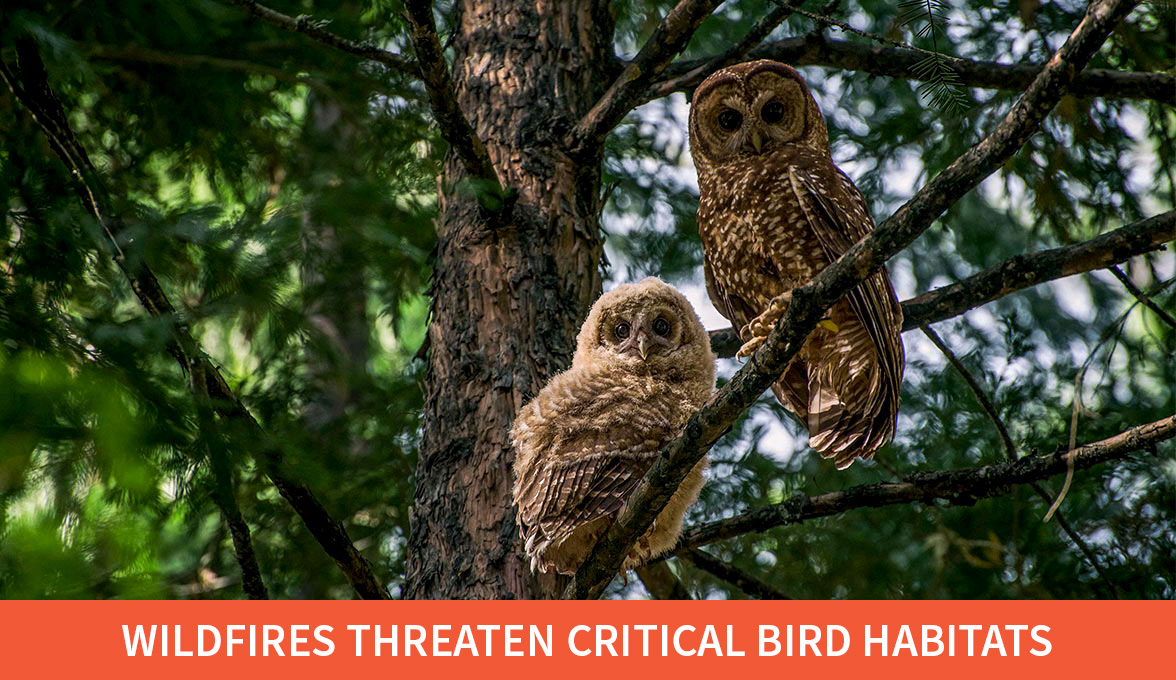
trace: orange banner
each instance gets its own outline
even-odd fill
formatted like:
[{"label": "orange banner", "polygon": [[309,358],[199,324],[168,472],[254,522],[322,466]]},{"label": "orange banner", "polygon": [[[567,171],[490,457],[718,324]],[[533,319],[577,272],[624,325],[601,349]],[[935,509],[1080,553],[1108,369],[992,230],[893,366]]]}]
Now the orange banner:
[{"label": "orange banner", "polygon": [[1077,678],[1153,669],[1163,673],[1145,677],[1172,677],[1170,626],[1176,618],[1176,602],[1032,602],[1028,601],[924,602],[425,602],[106,602],[0,601],[0,652],[6,677],[214,678],[278,672],[284,678],[322,678],[324,673],[439,674],[477,673],[479,680],[539,672],[557,672],[559,680],[602,677],[602,673],[688,673],[686,677],[727,672],[868,673],[877,677],[1007,678],[1077,673]]}]

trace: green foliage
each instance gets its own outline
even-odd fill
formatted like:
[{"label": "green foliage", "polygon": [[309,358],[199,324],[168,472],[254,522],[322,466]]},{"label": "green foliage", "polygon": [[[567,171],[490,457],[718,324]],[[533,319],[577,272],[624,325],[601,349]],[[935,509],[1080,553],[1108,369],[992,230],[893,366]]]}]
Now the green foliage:
[{"label": "green foliage", "polygon": [[[40,2],[5,6],[3,50],[23,31],[36,35],[56,91],[129,226],[122,244],[130,270],[149,265],[183,316],[155,321],[145,316],[111,259],[99,228],[83,212],[44,137],[5,88],[0,117],[0,195],[6,213],[0,245],[0,587],[1,597],[240,597],[240,574],[218,511],[188,380],[165,350],[173,324],[186,323],[260,421],[294,477],[308,482],[382,575],[401,575],[415,460],[420,399],[412,356],[423,339],[424,304],[440,148],[416,84],[244,18],[238,9],[219,3]],[[350,597],[348,584],[240,445],[250,439],[225,427],[241,510],[251,525],[265,582],[276,597]],[[358,4],[316,2],[315,13],[333,19],[332,29],[375,39],[400,32],[375,12],[358,19]]]},{"label": "green foliage", "polygon": [[[148,264],[180,311],[178,318],[150,319],[142,310],[43,135],[6,89],[0,92],[0,585],[0,597],[242,597],[239,572],[219,511],[194,396],[166,347],[175,324],[186,324],[257,418],[290,475],[309,484],[395,593],[403,574],[422,407],[416,352],[424,339],[436,184],[444,149],[416,82],[253,20],[225,2],[6,1],[0,19],[0,55],[9,62],[14,36],[33,34],[81,144],[89,151],[129,227],[122,245],[131,271]],[[1041,523],[1046,505],[1026,487],[974,507],[900,506],[868,510],[725,541],[706,549],[796,597],[1086,597],[1110,591],[1056,523]],[[1094,274],[1018,293],[937,328],[987,390],[1023,455],[1067,444],[1076,388],[1081,393],[1078,441],[1098,439],[1176,411],[1176,334],[1107,275]],[[1171,207],[1176,197],[1176,115],[1161,104],[1066,98],[1022,151],[892,263],[891,274],[906,297],[929,290],[1019,253],[1076,241]],[[708,521],[784,499],[900,477],[913,471],[983,465],[1004,455],[999,438],[963,381],[922,337],[910,333],[899,438],[873,462],[839,473],[807,451],[802,430],[770,399],[757,404],[715,449],[709,483],[687,523]],[[945,82],[967,115],[944,114],[945,99],[928,85],[820,68],[804,69],[828,119],[836,158],[858,183],[881,219],[995,125],[1016,94],[963,89],[933,60],[926,83]],[[609,138],[604,164],[610,281],[656,275],[697,290],[702,280],[694,178],[686,150],[684,97],[675,95],[637,111]],[[1176,463],[1170,442],[1153,455],[1080,473],[1061,508],[1124,597],[1176,597]],[[905,25],[937,52],[978,60],[1042,60],[1079,19],[1083,3],[917,3],[922,19],[909,23],[892,1],[843,2],[836,16],[868,31],[900,39]],[[351,597],[349,586],[240,443],[251,437],[222,423],[241,511],[250,524],[265,582],[274,597]],[[1174,58],[1172,9],[1150,3],[1141,7],[1094,59],[1094,67],[1144,71],[1169,70]],[[338,34],[402,48],[407,41],[398,1],[273,1],[276,10],[326,19]],[[737,42],[773,1],[728,2],[701,26],[682,58],[712,55]],[[673,2],[617,2],[617,53],[632,56]],[[1171,255],[1136,258],[1127,271],[1165,309],[1176,309]],[[683,561],[674,568],[697,596],[743,597],[738,590]],[[793,15],[772,36],[802,35],[814,22]],[[728,378],[738,365],[724,359],[719,371]],[[442,32],[452,13],[439,2]]]}]

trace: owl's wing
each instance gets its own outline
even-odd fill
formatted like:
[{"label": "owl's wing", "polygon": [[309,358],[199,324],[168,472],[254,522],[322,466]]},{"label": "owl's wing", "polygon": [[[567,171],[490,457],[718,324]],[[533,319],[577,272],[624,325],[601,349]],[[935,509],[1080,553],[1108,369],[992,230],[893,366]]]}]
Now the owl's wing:
[{"label": "owl's wing", "polygon": [[557,542],[570,535],[579,527],[594,520],[616,514],[656,459],[661,443],[660,433],[645,432],[643,437],[618,437],[616,433],[599,432],[579,437],[529,466],[521,475],[518,514],[520,528],[529,553],[535,540]]},{"label": "owl's wing", "polygon": [[729,304],[722,286],[718,282],[715,278],[712,271],[711,265],[708,259],[704,257],[703,263],[705,286],[709,297],[714,303],[718,311],[730,321],[732,316]]},{"label": "owl's wing", "polygon": [[[704,274],[706,289],[709,297],[719,312],[732,323],[737,334],[745,325],[759,313],[740,296],[732,292],[714,275],[709,258],[703,258]],[[704,252],[710,250],[704,242]]]},{"label": "owl's wing", "polygon": [[[833,172],[821,178],[790,168],[790,177],[811,226],[829,259],[839,258],[854,244],[867,236],[875,227],[864,198],[852,181],[838,168],[832,166]],[[897,397],[904,359],[900,336],[902,321],[902,309],[884,268],[873,273],[846,295],[851,307],[864,326],[879,351],[882,367],[886,374],[885,386]]]}]

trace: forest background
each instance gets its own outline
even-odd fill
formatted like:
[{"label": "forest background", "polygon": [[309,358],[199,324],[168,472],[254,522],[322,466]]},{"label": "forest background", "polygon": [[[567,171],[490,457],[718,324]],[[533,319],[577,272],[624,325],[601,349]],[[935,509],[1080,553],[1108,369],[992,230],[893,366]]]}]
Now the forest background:
[{"label": "forest background", "polygon": [[[506,434],[515,409],[569,362],[576,329],[600,289],[654,274],[686,291],[714,336],[723,395],[676,444],[665,468],[711,447],[709,479],[675,555],[604,591],[612,597],[981,598],[1176,597],[1176,259],[1169,248],[1176,226],[1176,12],[1168,2],[1060,1],[896,2],[650,1],[248,1],[6,1],[0,13],[0,207],[0,598],[141,598],[554,597],[568,584],[527,571],[514,528]],[[821,301],[854,283],[850,266],[833,273],[739,376],[728,326],[705,297],[695,216],[698,192],[685,133],[691,89],[721,65],[764,56],[799,66],[826,116],[835,160],[863,190],[881,230],[854,262],[870,268],[886,262],[907,316],[907,365],[897,437],[876,459],[839,472],[807,448],[805,432],[754,382],[820,319]],[[604,548],[568,594],[597,595],[615,573]],[[1049,522],[1042,520],[1063,487],[1069,450],[1073,480]],[[628,518],[653,517],[637,503]]]}]

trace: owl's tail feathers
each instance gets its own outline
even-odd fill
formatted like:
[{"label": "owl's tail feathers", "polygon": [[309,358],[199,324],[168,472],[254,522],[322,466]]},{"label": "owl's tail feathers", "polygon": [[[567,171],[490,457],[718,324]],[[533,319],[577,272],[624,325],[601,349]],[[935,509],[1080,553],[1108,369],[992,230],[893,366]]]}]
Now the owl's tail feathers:
[{"label": "owl's tail feathers", "polygon": [[833,458],[838,469],[846,469],[858,458],[869,459],[893,437],[895,427],[894,410],[884,410],[883,412],[862,414],[843,412],[835,428],[826,428],[823,419],[816,428],[810,428],[810,445],[825,458]]},{"label": "owl's tail feathers", "polygon": [[835,382],[820,374],[818,370],[812,370],[807,377],[807,384],[800,381],[791,369],[773,388],[773,392],[784,406],[797,415],[809,431],[810,445],[825,458],[832,458],[839,469],[848,468],[856,458],[869,459],[893,437],[898,407],[897,393],[892,396],[886,389],[870,389],[866,400],[849,400],[842,398],[835,388]]}]

